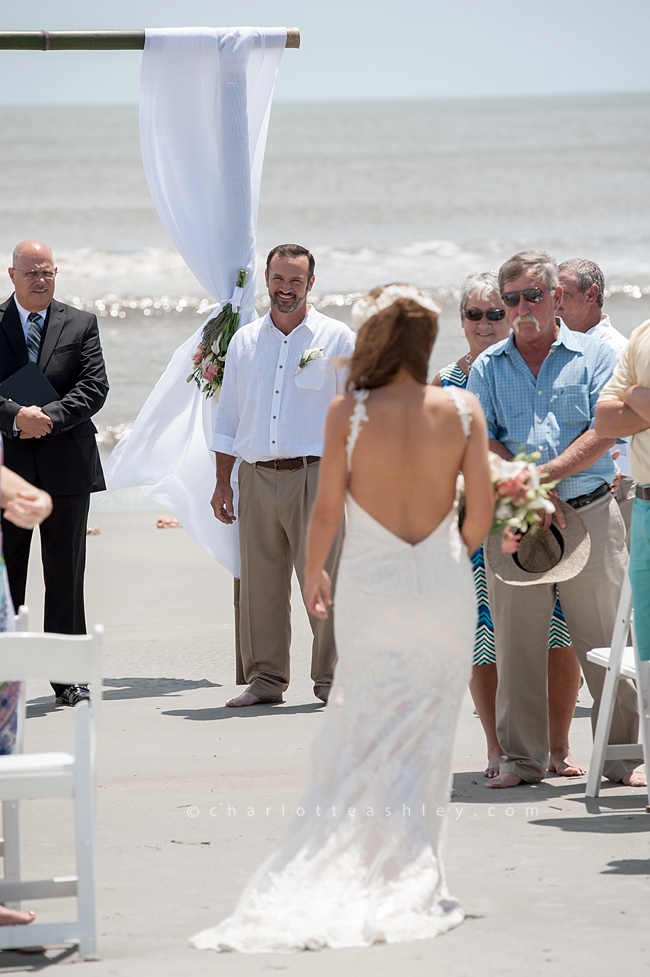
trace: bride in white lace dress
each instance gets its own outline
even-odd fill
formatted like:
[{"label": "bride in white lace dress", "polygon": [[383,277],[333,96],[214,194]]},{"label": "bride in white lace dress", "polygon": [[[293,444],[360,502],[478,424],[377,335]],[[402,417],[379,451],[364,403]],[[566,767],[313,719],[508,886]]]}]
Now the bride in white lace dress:
[{"label": "bride in white lace dress", "polygon": [[[323,567],[346,504],[347,530],[336,590],[336,636],[339,659],[326,714],[313,742],[307,786],[284,842],[248,884],[232,917],[192,938],[196,947],[257,953],[364,946],[431,938],[463,922],[462,908],[447,892],[442,862],[442,845],[450,791],[452,751],[459,707],[470,677],[477,607],[469,558],[491,527],[492,507],[485,422],[476,398],[463,391],[426,385],[427,365],[437,330],[437,314],[409,298],[401,298],[368,320],[360,331],[350,370],[351,394],[337,397],[329,411],[318,495],[311,518],[304,597],[311,612],[324,617],[330,602],[330,583]],[[465,476],[467,508],[461,533],[458,529],[455,487],[459,469]]]}]

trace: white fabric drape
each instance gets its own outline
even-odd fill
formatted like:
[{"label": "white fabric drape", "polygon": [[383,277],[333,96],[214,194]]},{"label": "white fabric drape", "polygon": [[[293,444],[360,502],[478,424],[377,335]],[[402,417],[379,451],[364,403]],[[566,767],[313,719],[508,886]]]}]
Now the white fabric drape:
[{"label": "white fabric drape", "polygon": [[[262,168],[274,84],[286,40],[286,29],[239,29],[184,28],[147,30],[142,66],[140,100],[140,133],[144,168],[154,203],[174,244],[203,287],[222,304],[230,300],[240,268],[249,271],[239,318],[242,325],[255,318],[256,282],[255,239]],[[236,576],[240,572],[236,528],[218,524],[209,505],[215,479],[213,455],[209,452],[215,404],[185,380],[191,371],[191,357],[201,337],[202,326],[175,353],[139,415],[129,436],[117,445],[106,466],[108,490],[136,486],[174,513],[194,540]]]}]

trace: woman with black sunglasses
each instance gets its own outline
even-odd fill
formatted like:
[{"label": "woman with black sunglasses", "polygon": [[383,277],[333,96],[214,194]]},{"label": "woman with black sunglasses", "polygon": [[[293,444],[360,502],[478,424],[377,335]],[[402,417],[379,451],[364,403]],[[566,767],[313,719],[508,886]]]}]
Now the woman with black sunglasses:
[{"label": "woman with black sunglasses", "polygon": [[[465,388],[472,363],[484,350],[508,337],[509,329],[495,271],[470,275],[462,284],[460,300],[461,326],[470,350],[456,361],[442,368],[433,381],[434,385]],[[554,772],[566,776],[584,775],[584,769],[574,764],[570,756],[569,731],[580,682],[580,665],[574,651],[559,601],[556,599],[549,635],[549,729],[551,757],[564,757],[563,763],[556,762]],[[488,764],[483,774],[489,778],[498,776],[501,750],[497,735],[495,707],[497,675],[494,631],[489,602],[483,548],[481,547],[472,558],[478,609],[478,617],[470,691],[486,737]]]}]

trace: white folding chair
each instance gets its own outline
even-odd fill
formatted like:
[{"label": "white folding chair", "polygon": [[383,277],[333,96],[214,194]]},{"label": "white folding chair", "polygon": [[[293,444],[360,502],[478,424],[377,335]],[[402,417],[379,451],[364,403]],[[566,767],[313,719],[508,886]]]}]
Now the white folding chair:
[{"label": "white folding chair", "polygon": [[[19,800],[2,801],[3,833],[4,837],[0,841],[0,853],[4,861],[4,881],[20,881],[20,855]],[[17,724],[15,748],[15,753],[23,753],[25,721],[26,683],[21,683],[17,714]],[[14,630],[22,632],[28,631],[29,612],[27,607],[23,605],[19,609],[14,621]],[[20,903],[13,900],[6,900],[4,905],[12,909],[20,909]]]},{"label": "white folding chair", "polygon": [[[10,756],[0,756],[0,799],[3,805],[4,833],[4,878],[0,880],[0,903],[18,907],[22,900],[77,896],[77,919],[73,922],[23,925],[0,927],[0,949],[19,948],[43,945],[77,944],[82,959],[94,955],[97,947],[94,865],[94,808],[96,788],[96,758],[102,691],[102,671],[101,664],[103,628],[96,625],[92,635],[66,635],[23,632],[0,633],[0,676],[3,681],[22,681],[44,679],[67,685],[74,683],[90,685],[91,699],[74,706],[74,753],[16,753]],[[22,880],[20,872],[18,801],[25,799],[62,796],[74,798],[77,876],[39,880]],[[18,747],[22,733],[19,716]]]},{"label": "white folding chair", "polygon": [[[646,768],[646,774],[650,776],[650,662],[640,662],[634,629],[631,585],[627,573],[621,593],[611,648],[597,648],[586,653],[589,660],[606,668],[606,673],[594,738],[594,742],[586,789],[586,797],[595,798],[599,795],[604,764],[609,759],[626,759],[644,761]],[[637,690],[641,738],[638,744],[608,744],[618,683],[621,676],[635,680]],[[648,788],[646,811],[650,814],[650,784]],[[627,640],[629,633],[632,637],[632,646],[627,646]]]}]

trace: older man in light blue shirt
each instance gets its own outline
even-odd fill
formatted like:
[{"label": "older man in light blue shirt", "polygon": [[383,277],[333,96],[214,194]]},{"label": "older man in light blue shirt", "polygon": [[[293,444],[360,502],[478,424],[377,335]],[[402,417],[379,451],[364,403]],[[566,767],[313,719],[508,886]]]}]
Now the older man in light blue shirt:
[{"label": "older man in light blue shirt", "polygon": [[[602,342],[591,340],[571,331],[559,320],[556,337],[536,377],[517,348],[516,335],[513,331],[508,339],[489,348],[475,363],[468,386],[480,399],[486,416],[489,437],[504,446],[512,456],[523,450],[528,453],[541,452],[541,466],[557,458],[579,437],[592,428],[595,406],[601,390],[610,377],[617,362],[616,354]],[[557,487],[558,496],[565,501],[608,487],[616,476],[616,467],[609,452],[605,452],[588,467],[564,477]]]},{"label": "older man in light blue shirt", "polygon": [[[509,259],[499,271],[499,283],[512,331],[510,338],[486,350],[472,366],[467,388],[478,396],[486,416],[491,450],[508,459],[521,450],[540,452],[539,470],[558,485],[553,494],[578,510],[590,533],[591,553],[587,564],[578,575],[557,585],[566,621],[594,701],[592,724],[596,721],[603,681],[602,669],[586,660],[587,650],[610,644],[626,565],[625,526],[608,487],[616,475],[610,452],[614,440],[597,437],[592,427],[597,398],[616,365],[616,355],[602,342],[570,331],[556,316],[562,295],[556,262],[546,252],[524,252]],[[555,583],[515,587],[488,573],[491,609],[494,621],[499,682],[497,696],[497,731],[504,754],[499,776],[488,782],[487,787],[504,788],[544,779],[549,762],[547,679],[547,635],[556,595]],[[636,742],[638,723],[635,690],[630,682],[621,681],[610,737],[613,743]],[[610,761],[604,775],[636,786],[640,776],[629,761]],[[553,770],[564,772],[561,758],[551,758]],[[556,518],[560,525],[565,521],[559,509]]]}]

